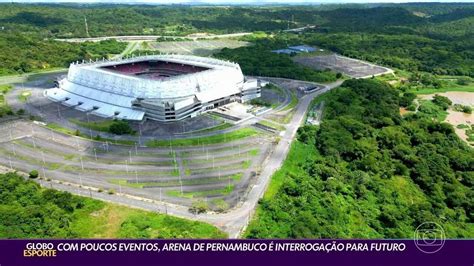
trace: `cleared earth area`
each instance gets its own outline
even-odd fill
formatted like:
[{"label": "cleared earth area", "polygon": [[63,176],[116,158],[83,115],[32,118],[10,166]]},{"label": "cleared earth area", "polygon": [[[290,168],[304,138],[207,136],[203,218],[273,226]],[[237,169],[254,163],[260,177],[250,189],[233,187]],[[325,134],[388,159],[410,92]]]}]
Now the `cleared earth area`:
[{"label": "cleared earth area", "polygon": [[186,54],[202,56],[208,56],[213,54],[219,51],[224,48],[229,48],[233,49],[249,45],[250,43],[242,41],[232,40],[228,40],[225,39],[221,40],[208,40],[186,41],[157,42],[150,43],[149,46],[153,49],[163,53],[169,53]]},{"label": "cleared earth area", "polygon": [[380,66],[375,65],[371,63],[335,54],[331,54],[329,55],[303,56],[297,56],[293,58],[294,61],[308,67],[321,70],[330,69],[334,71],[339,72],[352,78],[366,78],[380,75],[390,73],[393,71],[391,69]]},{"label": "cleared earth area", "polygon": [[263,133],[255,137],[250,137],[219,144],[195,145],[174,147],[172,142],[165,146],[154,148],[119,145],[93,141],[59,133],[29,121],[7,122],[0,130],[0,161],[7,167],[25,172],[37,169],[44,180],[53,179],[103,189],[103,193],[123,193],[188,206],[200,199],[205,201],[211,209],[224,210],[233,206],[244,198],[250,184],[258,178],[260,166],[272,148],[273,140],[271,136]]},{"label": "cleared earth area", "polygon": [[[461,112],[451,107],[447,111],[447,115],[445,121],[454,126],[455,131],[458,136],[465,141],[474,147],[474,134],[473,130],[474,120],[474,114]],[[474,93],[470,92],[452,91],[448,92],[433,94],[419,95],[420,98],[426,100],[432,100],[435,95],[439,95],[444,96],[450,99],[453,104],[458,104],[467,106],[474,107]]]}]

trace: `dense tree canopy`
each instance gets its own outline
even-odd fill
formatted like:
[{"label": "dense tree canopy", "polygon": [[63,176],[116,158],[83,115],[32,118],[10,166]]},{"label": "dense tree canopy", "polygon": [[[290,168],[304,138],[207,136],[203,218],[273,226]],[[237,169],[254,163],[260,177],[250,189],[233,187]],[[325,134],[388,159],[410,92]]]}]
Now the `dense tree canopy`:
[{"label": "dense tree canopy", "polygon": [[191,221],[162,214],[153,213],[110,204],[89,198],[76,196],[66,192],[42,188],[38,184],[15,173],[0,174],[0,239],[41,238],[91,238],[102,237],[141,238],[226,238],[225,234],[211,225],[195,221]]},{"label": "dense tree canopy", "polygon": [[311,81],[320,82],[327,82],[336,80],[336,73],[329,71],[320,71],[299,65],[293,62],[289,55],[282,54],[278,54],[271,52],[272,47],[275,49],[283,47],[281,43],[268,40],[263,40],[257,42],[254,46],[231,49],[225,48],[215,56],[239,63],[244,74],[262,76],[279,77]]},{"label": "dense tree canopy", "polygon": [[[33,70],[59,66],[63,66],[72,61],[105,56],[124,48],[118,44],[109,43],[92,47],[92,44],[77,45],[54,42],[53,38],[58,38],[117,35],[134,35],[147,34],[182,36],[196,32],[225,33],[248,31],[278,32],[285,29],[308,25],[315,25],[316,29],[304,35],[294,35],[294,43],[305,43],[324,47],[342,54],[410,71],[424,71],[436,74],[465,75],[474,76],[474,4],[453,4],[355,5],[276,7],[232,7],[226,8],[183,6],[136,6],[112,5],[30,4],[0,4],[0,74],[27,72]],[[246,54],[250,53],[254,55],[252,63],[257,65],[247,64],[244,69],[250,73],[260,73],[279,74],[288,63],[288,59],[269,54],[268,49],[264,50],[241,47],[232,58],[237,59],[252,60]],[[329,77],[323,73],[315,74],[301,68],[291,68],[292,72],[298,73],[285,75],[302,76],[309,80],[323,80]],[[272,60],[277,62],[273,71],[268,69]],[[283,41],[281,46],[275,48],[282,48],[286,45]],[[229,57],[229,52],[225,51],[225,56]],[[88,33],[85,25],[87,20]]]},{"label": "dense tree canopy", "polygon": [[94,43],[88,42],[78,44],[61,42],[50,40],[44,40],[38,36],[33,34],[22,34],[4,33],[0,32],[0,75],[8,74],[25,73],[37,70],[42,70],[55,67],[67,67],[71,62],[85,60],[107,57],[111,54],[119,54],[126,47],[126,43],[121,43],[113,40]]},{"label": "dense tree canopy", "polygon": [[[323,120],[320,127],[306,126],[299,129],[298,134],[299,142],[294,145],[284,168],[276,175],[281,177],[280,185],[270,184],[270,191],[277,191],[261,200],[256,218],[249,226],[246,237],[255,238],[277,237],[282,238],[411,238],[416,227],[427,220],[442,224],[449,238],[471,238],[474,234],[474,152],[455,135],[452,126],[435,121],[421,113],[402,118],[399,113],[400,98],[397,91],[382,83],[371,80],[348,80],[342,87],[330,92],[326,99]],[[304,160],[291,161],[300,153],[304,154]]]}]

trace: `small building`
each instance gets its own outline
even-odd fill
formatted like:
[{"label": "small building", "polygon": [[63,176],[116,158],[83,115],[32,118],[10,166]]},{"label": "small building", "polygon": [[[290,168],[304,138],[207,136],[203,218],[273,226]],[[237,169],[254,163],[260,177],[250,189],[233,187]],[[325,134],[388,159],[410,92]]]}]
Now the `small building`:
[{"label": "small building", "polygon": [[299,52],[303,52],[307,53],[309,52],[313,52],[317,51],[317,49],[306,45],[300,45],[296,46],[291,46],[287,49],[293,50]]},{"label": "small building", "polygon": [[301,52],[296,50],[290,49],[279,49],[277,50],[272,50],[273,53],[282,54],[287,54],[289,55],[299,53]]}]

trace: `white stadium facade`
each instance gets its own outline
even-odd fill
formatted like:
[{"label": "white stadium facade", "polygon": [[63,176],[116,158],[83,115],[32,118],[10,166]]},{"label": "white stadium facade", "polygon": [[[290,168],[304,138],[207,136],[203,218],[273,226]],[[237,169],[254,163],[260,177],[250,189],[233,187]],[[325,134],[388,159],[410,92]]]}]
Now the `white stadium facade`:
[{"label": "white stadium facade", "polygon": [[52,100],[81,111],[88,112],[99,116],[129,120],[138,120],[149,119],[161,121],[176,121],[195,116],[207,111],[234,101],[244,102],[261,96],[260,82],[256,80],[246,80],[238,64],[217,59],[183,55],[151,55],[110,61],[106,60],[84,63],[71,63],[67,76],[59,81],[56,88],[45,90],[44,95]]}]

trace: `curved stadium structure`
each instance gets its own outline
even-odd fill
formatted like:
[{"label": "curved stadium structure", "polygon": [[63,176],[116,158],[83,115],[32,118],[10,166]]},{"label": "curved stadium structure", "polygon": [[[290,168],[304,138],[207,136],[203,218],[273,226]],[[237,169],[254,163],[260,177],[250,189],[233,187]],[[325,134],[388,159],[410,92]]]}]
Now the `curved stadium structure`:
[{"label": "curved stadium structure", "polygon": [[141,120],[145,118],[161,121],[175,121],[194,116],[234,101],[245,102],[254,98],[260,97],[260,82],[256,80],[246,80],[238,64],[215,59],[184,55],[154,55],[109,61],[104,61],[84,63],[74,63],[70,65],[67,77],[59,81],[56,88],[45,90],[44,95],[52,100],[85,112],[90,112],[98,116],[131,120]]}]

